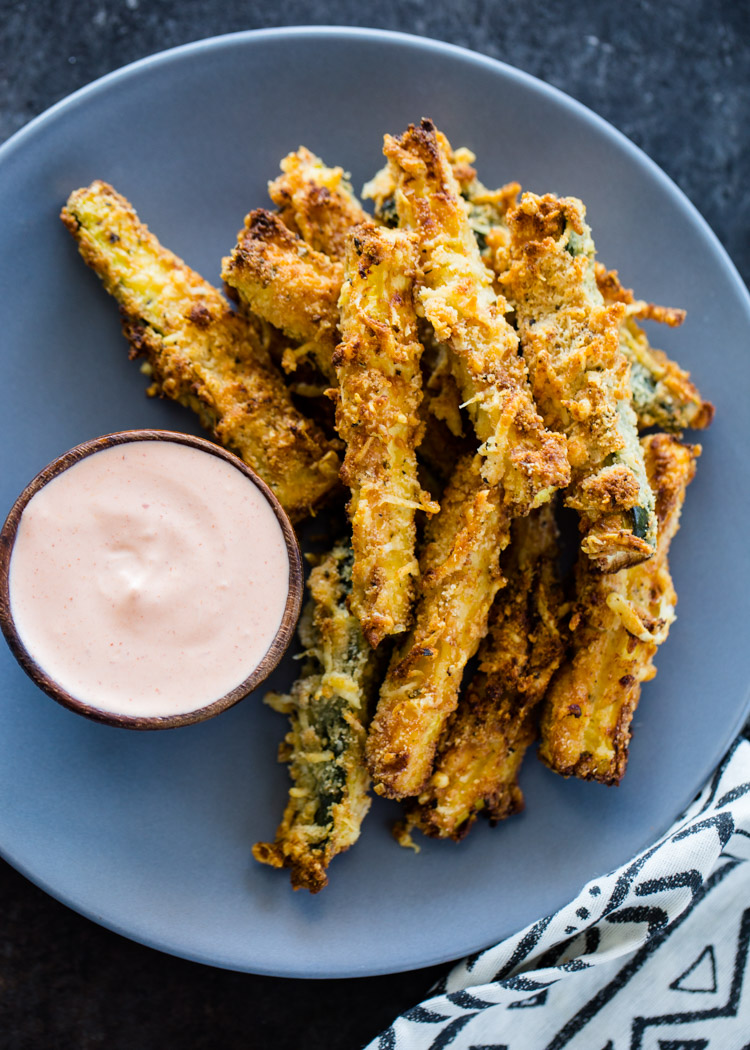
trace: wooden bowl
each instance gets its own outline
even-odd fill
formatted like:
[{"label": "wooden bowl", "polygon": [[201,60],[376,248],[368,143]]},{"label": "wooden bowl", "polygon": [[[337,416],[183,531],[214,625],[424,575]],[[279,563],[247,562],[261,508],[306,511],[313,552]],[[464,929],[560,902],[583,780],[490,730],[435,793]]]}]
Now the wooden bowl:
[{"label": "wooden bowl", "polygon": [[[286,513],[266,483],[236,456],[210,441],[192,435],[160,430],[143,429],[113,433],[85,442],[60,456],[41,471],[25,488],[14,504],[0,533],[0,627],[15,657],[23,669],[44,692],[72,711],[99,722],[123,728],[142,730],[173,728],[189,725],[211,718],[237,703],[261,684],[276,667],[292,639],[300,611],[303,587],[301,555],[294,530]],[[223,459],[245,475],[261,492],[273,511],[282,529],[289,563],[288,593],[281,624],[265,655],[242,683],[218,699],[192,711],[172,715],[136,716],[112,713],[80,700],[55,681],[27,650],[16,628],[11,609],[9,589],[9,573],[11,557],[22,513],[33,496],[50,481],[89,455],[120,444],[144,441],[166,441],[186,445]]]}]

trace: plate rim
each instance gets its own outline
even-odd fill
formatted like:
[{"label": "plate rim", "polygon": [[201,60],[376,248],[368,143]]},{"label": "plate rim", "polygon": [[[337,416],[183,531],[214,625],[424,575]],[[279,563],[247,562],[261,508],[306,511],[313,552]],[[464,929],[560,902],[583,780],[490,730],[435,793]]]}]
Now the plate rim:
[{"label": "plate rim", "polygon": [[65,110],[108,87],[110,83],[135,75],[152,65],[161,65],[189,54],[244,42],[251,39],[306,35],[368,38],[394,42],[450,54],[503,73],[542,95],[548,95],[617,141],[639,164],[643,165],[671,192],[677,194],[682,204],[700,224],[732,274],[750,317],[750,292],[730,255],[706,219],[680,186],[644,151],[608,120],[563,90],[509,63],[466,47],[431,37],[399,31],[369,27],[300,24],[293,26],[269,27],[231,32],[198,39],[155,52],[116,68],[66,95],[32,118],[0,145],[0,164],[42,125],[57,116],[58,111]]},{"label": "plate rim", "polygon": [[[525,88],[560,105],[613,142],[654,179],[675,200],[713,248],[715,261],[719,263],[734,289],[750,332],[750,293],[730,255],[700,211],[678,184],[653,160],[614,125],[563,90],[502,60],[436,38],[368,26],[302,25],[243,30],[201,38],[144,56],[108,72],[65,96],[27,122],[0,145],[0,167],[7,163],[26,142],[63,114],[121,81],[138,76],[145,70],[208,51],[249,43],[261,39],[320,37],[377,41],[383,44],[394,43],[458,58],[520,83]],[[235,962],[211,957],[126,928],[115,920],[98,915],[95,909],[52,887],[44,877],[34,874],[0,841],[0,856],[23,876],[55,900],[98,925],[146,947],[204,965],[237,972],[285,978],[323,980],[392,974],[444,964],[488,947],[485,941],[461,950],[459,954],[440,952],[424,961],[372,967],[333,972],[328,969],[267,968],[255,963],[238,969]],[[739,714],[712,756],[709,778],[731,750],[750,712],[750,681]],[[681,804],[671,821],[647,837],[634,857],[660,838],[683,813],[703,785],[702,781]],[[590,878],[599,877],[605,873],[597,871]]]}]

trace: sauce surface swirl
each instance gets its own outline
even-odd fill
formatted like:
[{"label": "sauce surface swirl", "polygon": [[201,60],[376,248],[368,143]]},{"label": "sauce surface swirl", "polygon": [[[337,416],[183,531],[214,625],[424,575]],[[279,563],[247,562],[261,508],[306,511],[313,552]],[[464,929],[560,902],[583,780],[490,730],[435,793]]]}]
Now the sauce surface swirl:
[{"label": "sauce surface swirl", "polygon": [[227,461],[197,448],[167,440],[122,443],[90,454],[44,485],[23,509],[10,562],[9,587],[11,609],[18,635],[32,658],[72,696],[103,711],[137,717],[167,716],[191,712],[214,702],[242,683],[265,656],[282,623],[289,586],[289,560],[282,528],[260,488]]}]

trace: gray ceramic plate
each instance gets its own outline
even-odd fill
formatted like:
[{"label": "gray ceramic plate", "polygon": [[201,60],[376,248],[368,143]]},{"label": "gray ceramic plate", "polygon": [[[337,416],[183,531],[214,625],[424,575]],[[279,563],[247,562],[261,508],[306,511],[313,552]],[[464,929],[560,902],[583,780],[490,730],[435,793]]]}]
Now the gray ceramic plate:
[{"label": "gray ceramic plate", "polygon": [[[254,697],[207,724],[156,734],[139,734],[88,723],[37,692],[5,648],[0,651],[0,847],[7,860],[60,900],[106,926],[168,952],[224,967],[287,976],[330,977],[374,974],[437,963],[487,945],[565,902],[586,879],[617,865],[658,835],[692,797],[739,729],[748,706],[746,535],[750,481],[747,436],[750,312],[747,294],[717,240],[682,194],[645,156],[595,115],[546,85],[486,58],[432,41],[366,30],[304,29],[241,34],[191,45],[139,62],[77,93],[29,125],[0,151],[0,331],[2,335],[2,506],[7,508],[32,474],[65,449],[104,432],[136,426],[198,431],[189,412],[144,398],[144,379],[127,358],[115,307],[80,261],[56,214],[70,190],[99,176],[123,191],[165,244],[213,280],[247,209],[266,203],[265,185],[283,155],[301,143],[350,170],[357,187],[380,165],[382,134],[429,114],[456,144],[467,144],[479,155],[480,177],[492,186],[516,177],[529,189],[579,195],[586,201],[601,257],[645,298],[690,308],[684,329],[658,332],[659,342],[686,364],[717,409],[673,554],[680,614],[637,714],[630,770],[618,790],[559,780],[530,757],[523,773],[527,812],[495,830],[480,825],[462,845],[427,842],[418,856],[395,845],[388,832],[396,807],[376,801],[358,847],[334,861],[330,886],[316,898],[292,893],[286,876],[253,863],[249,844],[272,834],[285,797],[287,776],[274,757],[285,723]],[[288,660],[274,678],[288,684],[293,672]]]}]

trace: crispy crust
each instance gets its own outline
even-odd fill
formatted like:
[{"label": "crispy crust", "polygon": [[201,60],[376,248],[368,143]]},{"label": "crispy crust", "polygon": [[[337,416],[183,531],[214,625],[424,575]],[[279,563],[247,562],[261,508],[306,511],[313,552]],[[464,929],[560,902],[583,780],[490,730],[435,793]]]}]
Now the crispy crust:
[{"label": "crispy crust", "polygon": [[632,717],[639,699],[641,682],[650,680],[657,673],[652,660],[659,645],[666,639],[677,599],[666,561],[671,540],[677,530],[686,487],[694,475],[699,446],[681,445],[674,437],[662,433],[642,439],[646,464],[655,493],[659,527],[658,551],[650,560],[608,576],[597,575],[586,558],[579,559],[576,578],[576,610],[571,622],[573,646],[571,658],[553,679],[543,710],[540,758],[557,773],[616,785],[626,770]]},{"label": "crispy crust", "polygon": [[130,343],[131,357],[145,356],[153,383],[149,392],[169,397],[191,407],[217,440],[235,452],[268,483],[292,518],[298,520],[317,507],[337,485],[338,456],[320,429],[293,406],[288,392],[249,320],[235,315],[221,293],[160,244],[139,219],[131,205],[108,184],[98,181],[72,193],[60,217],[77,242],[81,255],[120,304],[124,334]]},{"label": "crispy crust", "polygon": [[625,303],[626,313],[620,325],[620,346],[630,364],[633,404],[640,428],[655,426],[670,432],[678,432],[686,428],[702,429],[710,425],[714,414],[714,406],[703,399],[690,378],[690,374],[673,361],[662,351],[651,347],[645,331],[636,323],[636,319],[655,320],[673,327],[680,325],[685,317],[685,311],[656,305],[635,299],[632,290],[622,287],[616,270],[608,271],[598,262],[595,269],[597,284],[605,301]]},{"label": "crispy crust", "polygon": [[264,209],[256,209],[248,214],[232,254],[223,260],[222,278],[236,292],[244,306],[302,345],[296,354],[310,354],[318,367],[331,382],[336,378],[331,358],[338,339],[338,300],[343,279],[342,264],[311,248],[285,225],[279,216]]},{"label": "crispy crust", "polygon": [[[447,344],[437,341],[433,328],[425,318],[420,318],[420,336],[424,349],[422,360],[423,384],[422,418],[425,424],[424,435],[418,451],[432,473],[444,482],[450,478],[458,458],[468,447],[468,440],[464,440],[464,422],[460,408],[461,398],[452,369],[452,354]],[[474,154],[464,147],[451,151],[447,140],[441,139],[463,198],[468,204],[468,220],[484,258],[490,239],[509,236],[505,222],[505,215],[520,191],[520,185],[514,182],[494,190],[488,190],[478,179],[473,164]],[[386,164],[363,189],[363,196],[374,201],[376,219],[388,227],[398,224],[395,200],[397,185],[396,173],[392,165]]]},{"label": "crispy crust", "polygon": [[709,426],[714,417],[714,406],[701,398],[700,393],[690,379],[690,374],[673,361],[662,351],[651,347],[645,331],[636,323],[633,316],[626,316],[620,326],[620,342],[623,352],[630,363],[633,406],[637,414],[639,428],[655,426],[667,431],[678,433],[686,428],[703,429]]},{"label": "crispy crust", "polygon": [[547,500],[555,489],[567,485],[570,476],[563,437],[546,431],[534,404],[514,331],[504,318],[505,302],[498,302],[468,219],[466,206],[449,162],[450,148],[431,122],[424,119],[418,128],[413,125],[400,137],[385,136],[385,150],[397,188],[395,200],[401,225],[418,233],[421,250],[418,308],[433,326],[439,342],[447,343],[453,352],[454,374],[481,444],[482,476],[491,485],[503,484],[506,500],[523,513]]},{"label": "crispy crust", "polygon": [[[441,141],[460,191],[461,196],[467,203],[468,220],[485,260],[491,259],[490,246],[491,240],[495,250],[503,243],[507,242],[508,233],[505,218],[507,211],[514,203],[521,189],[518,182],[510,182],[492,191],[481,183],[473,166],[475,156],[468,148],[461,147],[453,151],[445,138],[441,136]],[[397,183],[394,170],[387,164],[363,188],[363,197],[374,201],[376,219],[388,226],[397,225],[395,198]]]},{"label": "crispy crust", "polygon": [[619,327],[626,311],[623,303],[604,304],[593,274],[594,247],[582,203],[576,199],[526,193],[506,217],[511,235],[509,268],[500,280],[515,311],[523,354],[529,368],[533,392],[546,424],[566,436],[572,475],[565,502],[581,514],[582,547],[600,570],[609,573],[652,556],[656,540],[656,516],[637,435],[636,419],[630,404],[629,365],[620,347]]},{"label": "crispy crust", "polygon": [[652,320],[664,323],[671,327],[678,327],[684,322],[686,315],[686,310],[661,306],[641,300],[636,300],[632,289],[627,289],[621,284],[617,270],[608,271],[604,265],[598,262],[595,265],[595,275],[597,286],[606,302],[620,302],[627,306],[626,314],[643,320]]},{"label": "crispy crust", "polygon": [[342,541],[313,569],[308,582],[311,597],[300,623],[299,634],[306,651],[302,672],[288,695],[268,694],[265,702],[290,718],[290,730],[279,752],[279,760],[288,763],[293,786],[273,843],[259,842],[253,846],[253,856],[261,863],[290,870],[292,887],[316,893],[328,883],[327,869],[333,857],[349,848],[358,839],[361,824],[369,809],[368,778],[364,761],[365,729],[376,670],[376,657],[363,638],[357,619],[348,611],[347,598],[351,584],[352,549]]},{"label": "crispy crust", "polygon": [[489,488],[480,475],[481,457],[472,454],[461,459],[443,498],[440,513],[429,521],[420,566],[422,574],[414,627],[393,655],[366,743],[368,765],[378,793],[397,798],[419,794],[429,778],[436,748],[447,719],[456,707],[463,669],[486,632],[488,612],[500,584],[499,553],[508,543],[508,521],[500,490]]},{"label": "crispy crust", "polygon": [[337,430],[348,446],[340,477],[351,489],[349,508],[355,562],[350,603],[370,644],[376,647],[385,636],[405,631],[409,625],[418,566],[415,554],[415,510],[422,509],[434,514],[439,508],[418,483],[415,449],[422,431],[419,409],[421,398],[420,346],[412,297],[417,248],[410,235],[365,223],[354,228],[348,238],[345,279],[340,301],[342,339],[333,357],[339,383],[336,414]]},{"label": "crispy crust", "polygon": [[467,203],[468,220],[486,265],[492,270],[507,251],[510,236],[507,224],[507,213],[515,204],[522,187],[518,182],[511,182],[491,191],[480,182],[472,165],[476,157],[467,149],[458,149],[452,155],[451,162],[462,196]]},{"label": "crispy crust", "polygon": [[343,262],[345,256],[347,235],[351,227],[371,220],[358,201],[342,168],[330,168],[303,145],[296,152],[288,154],[281,162],[282,174],[268,184],[269,195],[278,208],[281,219],[290,230],[296,233],[314,250]]},{"label": "crispy crust", "polygon": [[481,812],[494,823],[523,809],[523,796],[518,783],[518,772],[526,750],[536,737],[536,709],[564,655],[565,641],[561,631],[562,597],[556,566],[559,537],[550,503],[513,523],[512,540],[500,563],[506,584],[498,593],[491,612],[489,631],[479,648],[479,668],[453,716],[440,746],[428,786],[407,814],[406,825],[398,830],[399,838],[415,826],[428,836],[461,840]]}]

